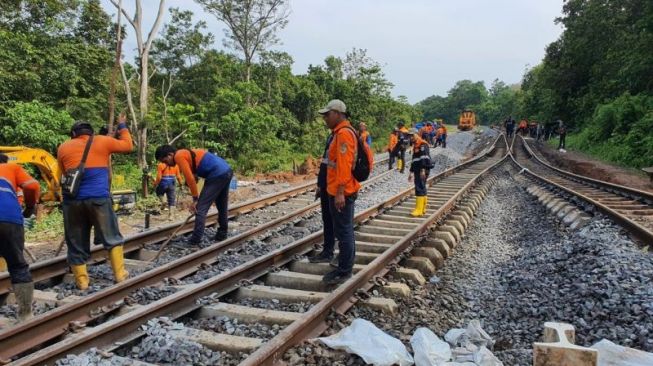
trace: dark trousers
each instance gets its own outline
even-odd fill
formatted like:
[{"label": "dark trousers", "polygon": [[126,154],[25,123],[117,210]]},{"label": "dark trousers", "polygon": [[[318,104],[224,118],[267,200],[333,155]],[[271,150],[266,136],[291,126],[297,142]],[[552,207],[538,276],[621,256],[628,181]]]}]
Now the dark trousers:
[{"label": "dark trousers", "polygon": [[24,226],[17,224],[4,222],[0,222],[0,257],[3,257],[7,263],[8,270],[11,278],[11,283],[28,283],[33,281],[29,270],[29,266],[25,260],[23,253],[24,247]]},{"label": "dark trousers", "polygon": [[513,129],[508,128],[509,129],[506,129],[507,138],[508,137],[512,137],[513,135]]},{"label": "dark trousers", "polygon": [[90,238],[91,228],[95,228],[96,241],[103,245],[107,251],[116,246],[122,245],[124,241],[119,229],[118,221],[112,206],[113,203],[111,198],[92,198],[81,200],[64,200],[62,205],[63,211],[65,238],[68,249],[68,262],[73,265],[80,265],[86,263],[90,256]]},{"label": "dark trousers", "polygon": [[[426,179],[422,179],[419,171],[414,173],[414,177],[415,193],[416,196],[426,196],[427,194],[427,190]],[[426,175],[428,179],[428,175],[429,173],[427,170]]]},{"label": "dark trousers", "polygon": [[206,221],[206,217],[211,205],[215,203],[218,211],[218,221],[219,227],[218,231],[226,232],[228,229],[228,209],[229,185],[233,175],[231,170],[220,177],[205,181],[204,185],[197,202],[194,229],[190,241],[196,243],[200,242],[203,237]]},{"label": "dark trousers", "polygon": [[395,159],[395,153],[392,151],[390,151],[389,154],[388,164],[389,170],[392,170]]},{"label": "dark trousers", "polygon": [[335,244],[335,239],[334,228],[333,224],[332,215],[329,203],[329,196],[325,188],[320,188],[320,198],[321,210],[323,225],[323,252],[329,256],[333,256],[334,252]]},{"label": "dark trousers", "polygon": [[333,230],[338,241],[339,246],[338,267],[338,271],[344,274],[352,272],[355,254],[355,239],[353,219],[356,194],[345,198],[345,207],[339,212],[335,206],[335,197],[329,195],[329,209],[332,217],[333,225]]},{"label": "dark trousers", "polygon": [[156,188],[156,194],[159,198],[165,194],[167,198],[168,205],[172,207],[173,206],[175,206],[176,198],[176,188],[174,184],[170,184],[166,186],[159,184]]},{"label": "dark trousers", "polygon": [[402,167],[400,170],[401,173],[403,173],[406,167],[405,153],[405,149],[398,149],[397,153],[398,159],[402,161]]},{"label": "dark trousers", "polygon": [[559,137],[559,142],[558,149],[565,148],[565,146],[566,134],[560,134]]}]

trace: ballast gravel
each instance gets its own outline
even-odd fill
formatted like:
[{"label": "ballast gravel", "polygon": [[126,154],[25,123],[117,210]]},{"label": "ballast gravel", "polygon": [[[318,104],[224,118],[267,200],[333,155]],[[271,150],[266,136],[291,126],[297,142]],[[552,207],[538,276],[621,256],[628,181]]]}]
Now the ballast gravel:
[{"label": "ballast gravel", "polygon": [[[451,328],[463,327],[471,320],[480,318],[483,329],[496,341],[493,352],[505,365],[532,365],[532,342],[540,341],[545,321],[568,322],[576,327],[576,344],[589,346],[605,337],[618,344],[651,352],[653,348],[653,310],[653,255],[640,250],[612,221],[597,217],[580,231],[570,230],[553,217],[531,196],[525,192],[525,186],[513,178],[517,171],[503,171],[479,209],[463,239],[436,275],[437,279],[422,286],[413,286],[410,298],[393,298],[399,305],[398,315],[390,316],[357,306],[344,317],[331,315],[328,335],[346,326],[356,317],[365,318],[401,341],[410,349],[409,338],[418,327],[428,327],[441,337]],[[320,344],[305,343],[286,352],[284,359],[292,365],[363,365],[358,357],[328,350]]]}]

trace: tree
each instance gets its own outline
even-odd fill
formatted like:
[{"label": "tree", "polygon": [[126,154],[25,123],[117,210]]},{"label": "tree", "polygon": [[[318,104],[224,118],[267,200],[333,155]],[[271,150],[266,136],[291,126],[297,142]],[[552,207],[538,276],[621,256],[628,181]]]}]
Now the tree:
[{"label": "tree", "polygon": [[58,146],[63,142],[68,139],[68,133],[74,120],[66,111],[58,111],[39,102],[19,102],[7,110],[5,116],[2,120],[3,127],[0,130],[0,141],[5,145],[25,145],[25,146],[42,148],[54,154]]},{"label": "tree", "polygon": [[[138,51],[138,67],[139,71],[138,75],[140,83],[139,100],[139,113],[140,123],[133,114],[132,117],[133,121],[137,129],[137,145],[138,149],[137,158],[139,167],[143,168],[147,167],[147,135],[148,127],[146,117],[148,110],[149,82],[150,77],[149,64],[149,54],[155,37],[162,22],[165,11],[165,0],[160,0],[157,14],[153,25],[146,38],[143,37],[142,18],[143,12],[141,0],[135,0],[135,10],[133,16],[129,15],[122,5],[114,0],[110,0],[116,8],[123,13],[134,30],[136,38]],[[124,87],[129,88],[128,82]]]},{"label": "tree", "polygon": [[205,9],[227,25],[225,45],[242,53],[244,57],[245,67],[245,81],[249,82],[251,78],[251,67],[254,59],[258,52],[265,51],[269,46],[279,43],[277,32],[288,24],[289,8],[287,0],[197,0]]}]

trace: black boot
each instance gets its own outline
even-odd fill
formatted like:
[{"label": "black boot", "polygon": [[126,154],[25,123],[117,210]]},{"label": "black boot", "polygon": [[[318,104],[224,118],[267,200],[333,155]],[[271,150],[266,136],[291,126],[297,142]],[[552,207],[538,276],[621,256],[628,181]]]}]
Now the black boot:
[{"label": "black boot", "polygon": [[214,240],[218,242],[222,241],[228,238],[228,234],[226,230],[218,230],[215,235]]}]

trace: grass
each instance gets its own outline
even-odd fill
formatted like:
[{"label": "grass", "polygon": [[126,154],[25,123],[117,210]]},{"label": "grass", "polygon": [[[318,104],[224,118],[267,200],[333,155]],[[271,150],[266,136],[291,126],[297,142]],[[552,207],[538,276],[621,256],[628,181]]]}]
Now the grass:
[{"label": "grass", "polygon": [[40,219],[36,221],[33,228],[25,231],[26,240],[32,242],[37,242],[48,241],[54,239],[61,238],[64,233],[63,216],[61,211],[59,208],[55,208],[47,214],[42,215]]}]

